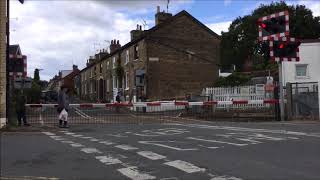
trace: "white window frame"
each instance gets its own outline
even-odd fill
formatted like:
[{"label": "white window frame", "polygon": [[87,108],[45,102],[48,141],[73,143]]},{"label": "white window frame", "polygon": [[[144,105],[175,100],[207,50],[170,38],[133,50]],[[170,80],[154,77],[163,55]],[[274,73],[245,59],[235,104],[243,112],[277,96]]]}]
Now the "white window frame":
[{"label": "white window frame", "polygon": [[107,79],[106,83],[107,85],[107,89],[106,87],[108,93],[109,91],[110,93],[110,81],[111,80]]},{"label": "white window frame", "polygon": [[113,84],[113,88],[117,88],[117,80],[116,76],[113,76],[112,79]]},{"label": "white window frame", "polygon": [[129,72],[126,72],[125,75],[125,90],[129,90]]},{"label": "white window frame", "polygon": [[114,56],[112,59],[113,69],[117,68],[116,67],[116,58]]},{"label": "white window frame", "polygon": [[[296,78],[308,78],[309,77],[308,74],[308,64],[295,64],[295,74]],[[305,67],[305,75],[298,75],[297,67],[298,68],[299,67]]]},{"label": "white window frame", "polygon": [[[137,46],[134,46],[134,59],[135,57],[134,61],[135,61],[139,60],[139,56],[140,58],[139,53],[139,45],[135,45]],[[136,57],[137,57],[137,58],[136,59]]]},{"label": "white window frame", "polygon": [[105,69],[109,69],[109,61],[107,61],[107,68]]},{"label": "white window frame", "polygon": [[129,50],[126,50],[126,53],[125,64],[128,64],[129,62]]}]

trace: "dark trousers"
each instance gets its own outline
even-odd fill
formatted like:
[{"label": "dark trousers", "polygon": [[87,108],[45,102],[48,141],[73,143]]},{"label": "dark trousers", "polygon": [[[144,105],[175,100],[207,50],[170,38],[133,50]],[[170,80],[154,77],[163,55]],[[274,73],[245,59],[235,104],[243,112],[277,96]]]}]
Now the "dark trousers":
[{"label": "dark trousers", "polygon": [[24,124],[27,124],[26,117],[26,116],[25,112],[17,112],[18,123],[21,124],[21,119],[22,119]]}]

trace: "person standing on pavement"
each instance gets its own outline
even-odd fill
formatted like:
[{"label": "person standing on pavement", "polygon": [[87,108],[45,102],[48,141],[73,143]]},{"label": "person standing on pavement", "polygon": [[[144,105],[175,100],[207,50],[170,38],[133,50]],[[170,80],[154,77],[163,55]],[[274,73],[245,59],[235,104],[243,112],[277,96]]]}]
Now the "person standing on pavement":
[{"label": "person standing on pavement", "polygon": [[21,89],[21,91],[18,95],[16,101],[16,109],[18,124],[20,127],[22,124],[21,119],[22,119],[24,126],[29,126],[31,125],[27,123],[26,116],[26,106],[25,108],[26,102],[26,97],[23,93]]},{"label": "person standing on pavement", "polygon": [[59,127],[62,128],[68,128],[68,120],[69,102],[69,98],[68,93],[69,91],[67,87],[62,86],[60,91],[58,95],[58,103],[59,123]]}]

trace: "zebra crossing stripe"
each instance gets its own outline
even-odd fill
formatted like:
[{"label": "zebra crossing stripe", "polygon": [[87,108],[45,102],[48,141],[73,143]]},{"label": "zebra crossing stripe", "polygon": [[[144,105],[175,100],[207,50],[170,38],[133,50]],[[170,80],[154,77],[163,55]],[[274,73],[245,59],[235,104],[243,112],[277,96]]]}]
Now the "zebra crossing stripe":
[{"label": "zebra crossing stripe", "polygon": [[138,149],[138,148],[130,146],[131,145],[116,145],[118,146],[114,146],[120,149],[127,150],[134,150]]},{"label": "zebra crossing stripe", "polygon": [[56,134],[49,132],[41,132],[44,134],[50,136],[54,136]]},{"label": "zebra crossing stripe", "polygon": [[89,154],[96,153],[101,154],[102,152],[95,148],[82,148],[81,151]]},{"label": "zebra crossing stripe", "polygon": [[98,143],[102,144],[109,145],[115,144],[113,142],[107,141],[101,141]]},{"label": "zebra crossing stripe", "polygon": [[205,170],[205,168],[200,168],[190,163],[180,160],[174,160],[176,161],[172,161],[164,163],[165,164],[169,166],[174,167],[178,169],[187,173],[204,172]]},{"label": "zebra crossing stripe", "polygon": [[135,180],[149,180],[156,179],[156,177],[145,173],[142,173],[138,171],[137,167],[133,166],[130,167],[118,169],[119,172],[130,179]]},{"label": "zebra crossing stripe", "polygon": [[84,147],[84,145],[78,143],[69,144],[73,147]]},{"label": "zebra crossing stripe", "polygon": [[149,159],[153,160],[157,160],[166,158],[167,157],[162,155],[149,151],[141,151],[136,153],[138,154]]},{"label": "zebra crossing stripe", "polygon": [[111,157],[112,156],[97,156],[94,158],[98,159],[98,160],[106,165],[110,165],[123,163],[119,160],[119,159]]}]

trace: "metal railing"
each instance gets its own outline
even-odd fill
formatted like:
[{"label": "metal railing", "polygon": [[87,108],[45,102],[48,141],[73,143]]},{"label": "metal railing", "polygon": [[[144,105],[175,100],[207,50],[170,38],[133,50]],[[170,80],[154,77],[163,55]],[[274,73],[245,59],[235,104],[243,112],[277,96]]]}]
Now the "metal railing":
[{"label": "metal railing", "polygon": [[[278,100],[270,100],[248,100],[220,101],[194,102],[179,101],[165,102],[141,102],[132,104],[126,103],[91,104],[71,104],[68,113],[68,118],[69,124],[97,124],[120,123],[159,123],[182,122],[196,119],[201,120],[215,121],[228,119],[237,120],[249,119],[254,120],[275,120],[276,107]],[[58,123],[58,119],[57,104],[26,104],[26,113],[28,121],[32,124],[38,124],[45,125]],[[253,106],[241,109],[237,106],[240,104],[249,104]],[[270,106],[263,108],[261,108],[260,104],[267,104]]]}]

